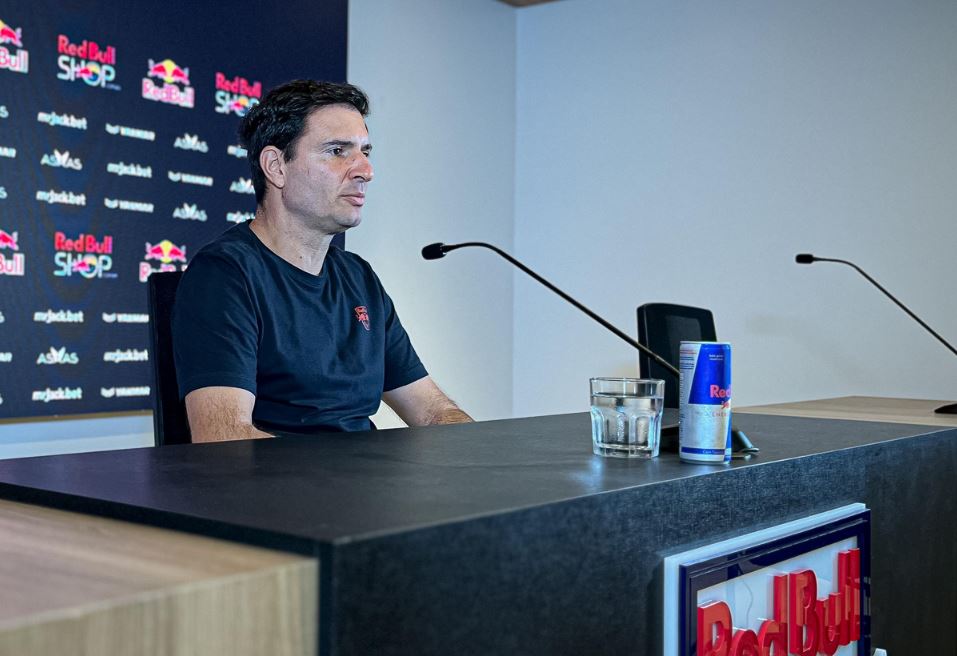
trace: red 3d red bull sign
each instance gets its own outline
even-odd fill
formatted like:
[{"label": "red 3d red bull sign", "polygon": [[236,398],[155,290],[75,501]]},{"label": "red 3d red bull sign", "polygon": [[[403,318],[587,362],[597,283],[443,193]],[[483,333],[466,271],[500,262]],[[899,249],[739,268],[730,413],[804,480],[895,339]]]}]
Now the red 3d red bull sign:
[{"label": "red 3d red bull sign", "polygon": [[836,656],[870,656],[869,574],[870,570],[870,513],[861,503],[851,505],[668,557],[664,566],[664,656]]}]

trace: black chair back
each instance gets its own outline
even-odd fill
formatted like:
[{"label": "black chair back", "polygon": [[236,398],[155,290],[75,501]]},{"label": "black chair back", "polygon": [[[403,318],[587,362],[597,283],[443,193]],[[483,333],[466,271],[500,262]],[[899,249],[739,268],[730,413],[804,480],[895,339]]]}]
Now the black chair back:
[{"label": "black chair back", "polygon": [[[679,350],[681,341],[716,341],[716,332],[712,312],[706,309],[665,303],[650,303],[637,307],[638,340],[677,368],[679,364]],[[676,377],[644,354],[639,354],[639,369],[642,377],[663,379],[665,383],[665,408],[679,408],[679,383]]]},{"label": "black chair back", "polygon": [[177,288],[183,273],[182,271],[152,273],[148,279],[148,302],[150,318],[150,335],[151,357],[154,375],[154,438],[156,446],[191,443],[191,437],[184,403],[179,397],[173,354],[171,317]]}]

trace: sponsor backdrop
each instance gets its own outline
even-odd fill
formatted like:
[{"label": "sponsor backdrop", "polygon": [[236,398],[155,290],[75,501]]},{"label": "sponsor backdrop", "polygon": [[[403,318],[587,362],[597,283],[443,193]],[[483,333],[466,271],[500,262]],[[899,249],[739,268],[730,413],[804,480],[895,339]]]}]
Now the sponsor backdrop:
[{"label": "sponsor backdrop", "polygon": [[102,2],[51,0],[6,0],[0,7],[0,418],[138,410],[151,407],[152,382],[145,281],[152,272],[184,269],[197,249],[232,225],[251,218],[255,205],[248,165],[236,137],[237,120],[271,86],[300,76],[344,81],[346,69],[347,0],[289,0],[280,6],[268,3]]}]

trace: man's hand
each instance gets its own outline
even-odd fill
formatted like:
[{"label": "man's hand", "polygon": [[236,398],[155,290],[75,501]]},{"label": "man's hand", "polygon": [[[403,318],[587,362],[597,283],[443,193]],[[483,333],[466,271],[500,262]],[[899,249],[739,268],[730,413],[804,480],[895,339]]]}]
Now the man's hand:
[{"label": "man's hand", "polygon": [[463,411],[437,387],[430,377],[426,376],[412,383],[384,393],[382,398],[399,416],[408,426],[421,426],[437,424],[447,424],[471,422],[472,418]]},{"label": "man's hand", "polygon": [[250,391],[233,387],[217,386],[198,389],[186,395],[185,402],[193,443],[273,437],[253,426],[252,413],[255,403],[255,397]]}]

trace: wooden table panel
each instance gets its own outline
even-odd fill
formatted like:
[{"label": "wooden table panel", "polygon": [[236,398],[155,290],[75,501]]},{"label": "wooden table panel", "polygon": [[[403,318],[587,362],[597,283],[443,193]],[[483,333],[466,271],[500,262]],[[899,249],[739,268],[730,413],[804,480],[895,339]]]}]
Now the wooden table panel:
[{"label": "wooden table panel", "polygon": [[133,655],[270,654],[313,656],[316,652],[318,562],[312,559],[183,533],[9,501],[0,501],[0,654],[34,655],[45,654]]},{"label": "wooden table panel", "polygon": [[933,409],[951,402],[916,399],[907,399],[855,396],[844,397],[788,403],[740,407],[734,407],[734,413],[743,413],[831,419],[839,419],[953,427],[957,425],[957,415],[935,414]]}]

